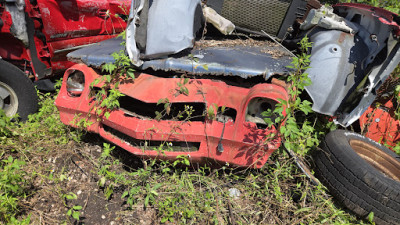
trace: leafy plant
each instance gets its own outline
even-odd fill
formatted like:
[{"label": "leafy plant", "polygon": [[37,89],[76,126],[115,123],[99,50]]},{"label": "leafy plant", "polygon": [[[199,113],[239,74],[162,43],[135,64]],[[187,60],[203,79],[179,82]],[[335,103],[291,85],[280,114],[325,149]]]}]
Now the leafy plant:
[{"label": "leafy plant", "polygon": [[134,70],[132,66],[129,58],[122,49],[121,51],[112,54],[114,61],[113,63],[108,63],[102,66],[102,71],[106,74],[104,74],[99,78],[93,81],[91,85],[92,90],[95,86],[100,89],[97,91],[93,91],[91,92],[95,100],[92,106],[90,111],[94,111],[99,117],[103,116],[107,119],[110,115],[110,111],[120,107],[118,99],[124,95],[118,90],[119,86],[122,82],[128,82],[135,79]]},{"label": "leafy plant", "polygon": [[386,9],[397,14],[399,14],[400,12],[400,4],[398,0],[341,0],[341,2],[353,2],[362,3],[370,5],[377,7],[381,7]]},{"label": "leafy plant", "polygon": [[26,182],[25,178],[26,174],[22,167],[26,164],[24,160],[14,159],[11,155],[7,159],[0,160],[0,221],[7,221],[13,218],[18,211],[18,204],[19,200],[26,197],[27,190],[26,189]]},{"label": "leafy plant", "polygon": [[[311,148],[319,145],[319,138],[327,132],[335,128],[334,124],[326,119],[314,113],[311,107],[312,103],[306,99],[303,99],[301,95],[306,86],[310,85],[311,81],[308,76],[304,71],[309,68],[310,56],[307,51],[313,45],[308,40],[307,36],[300,41],[299,45],[301,52],[297,57],[293,57],[291,64],[288,68],[292,69],[293,72],[287,77],[286,81],[290,86],[288,89],[289,97],[288,101],[281,99],[274,110],[269,110],[262,113],[262,115],[266,117],[265,122],[270,126],[274,124],[278,124],[281,137],[284,139],[284,145],[287,149],[292,150],[299,155],[304,156],[308,153]],[[269,118],[275,118],[274,122]]]},{"label": "leafy plant", "polygon": [[[79,211],[83,208],[81,207],[83,206],[75,205],[71,207],[70,206],[66,214],[71,217],[78,221],[80,220],[80,216],[81,212]],[[62,197],[64,200],[64,205],[68,207],[67,201],[69,200],[73,200],[77,199],[77,195],[75,193],[71,192],[67,193],[69,194],[63,194]]]}]

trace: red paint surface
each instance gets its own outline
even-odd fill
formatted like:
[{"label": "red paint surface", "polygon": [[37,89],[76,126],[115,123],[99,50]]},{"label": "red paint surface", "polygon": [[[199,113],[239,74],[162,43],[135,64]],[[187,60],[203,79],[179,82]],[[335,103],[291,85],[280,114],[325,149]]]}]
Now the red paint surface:
[{"label": "red paint surface", "polygon": [[[216,162],[245,167],[254,167],[259,168],[264,165],[268,158],[281,144],[275,127],[264,129],[258,129],[255,123],[245,121],[246,108],[250,100],[256,97],[268,98],[278,102],[278,99],[288,100],[287,92],[283,87],[272,84],[259,84],[249,89],[240,87],[230,86],[223,82],[206,79],[191,80],[186,86],[189,91],[189,95],[176,95],[177,83],[181,80],[177,78],[161,78],[146,74],[140,74],[133,82],[120,85],[120,91],[126,95],[147,103],[156,103],[162,98],[168,98],[171,103],[186,102],[206,102],[208,107],[213,103],[235,109],[237,113],[236,120],[226,122],[222,143],[225,150],[221,153],[216,150],[223,130],[223,123],[211,120],[189,122],[147,119],[130,116],[126,116],[122,110],[114,110],[108,118],[102,117],[97,121],[94,116],[90,117],[93,124],[87,130],[98,133],[105,139],[118,145],[130,152],[139,156],[173,160],[179,155],[189,155],[192,162],[216,161]],[[60,112],[61,119],[65,124],[75,126],[70,121],[76,121],[76,115],[80,114],[83,119],[89,114],[94,115],[90,103],[93,99],[89,97],[90,83],[99,76],[89,67],[79,64],[67,70],[64,76],[65,82],[70,74],[75,68],[85,73],[85,89],[80,97],[69,96],[64,82],[55,103]],[[117,138],[103,129],[105,125],[139,140],[168,141],[200,142],[199,152],[163,152],[141,149]],[[277,136],[267,141],[266,136],[273,134]]]},{"label": "red paint surface", "polygon": [[[110,35],[117,34],[123,31],[126,26],[125,22],[119,15],[125,14],[126,16],[129,11],[130,1],[126,0],[122,1],[116,0],[38,0],[38,6],[43,24],[43,33],[45,34],[47,42],[50,43],[55,41],[66,40],[73,38],[85,37],[101,35]],[[70,47],[71,43],[65,44]]]},{"label": "red paint surface", "polygon": [[[33,21],[35,29],[35,33],[34,40],[39,60],[54,71],[67,69],[75,63],[67,61],[66,54],[80,46],[83,46],[105,40],[113,37],[124,30],[126,26],[125,22],[121,17],[129,14],[130,0],[37,0],[37,4],[31,4],[30,1],[26,1],[25,11]],[[25,66],[25,62],[28,62],[27,66],[32,68],[34,74],[36,69],[30,65],[31,57],[29,50],[22,43],[11,34],[10,29],[13,22],[10,14],[5,9],[1,4],[0,11],[1,19],[4,24],[1,28],[0,33],[0,56],[4,59],[10,61],[18,66]]]},{"label": "red paint surface", "polygon": [[1,15],[0,19],[2,20],[3,24],[3,25],[0,30],[0,33],[9,33],[12,23],[12,19],[10,13],[5,10],[4,3],[0,3],[0,15]]},{"label": "red paint surface", "polygon": [[392,100],[389,100],[382,105],[377,107],[373,105],[369,107],[367,111],[361,116],[360,121],[360,127],[366,131],[364,135],[369,138],[378,142],[382,143],[387,144],[393,147],[400,141],[400,122],[394,118],[394,108]]}]

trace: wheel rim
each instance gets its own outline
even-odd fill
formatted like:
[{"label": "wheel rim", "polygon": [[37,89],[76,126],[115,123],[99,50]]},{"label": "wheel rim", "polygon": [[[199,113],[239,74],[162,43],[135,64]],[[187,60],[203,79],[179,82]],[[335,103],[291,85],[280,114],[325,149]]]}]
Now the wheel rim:
[{"label": "wheel rim", "polygon": [[359,140],[350,140],[350,145],[358,155],[375,168],[382,173],[393,180],[400,181],[400,162],[387,153],[372,145]]},{"label": "wheel rim", "polygon": [[16,114],[18,110],[18,100],[17,96],[15,92],[11,87],[4,83],[0,81],[0,109],[4,110],[6,115],[10,117]]}]

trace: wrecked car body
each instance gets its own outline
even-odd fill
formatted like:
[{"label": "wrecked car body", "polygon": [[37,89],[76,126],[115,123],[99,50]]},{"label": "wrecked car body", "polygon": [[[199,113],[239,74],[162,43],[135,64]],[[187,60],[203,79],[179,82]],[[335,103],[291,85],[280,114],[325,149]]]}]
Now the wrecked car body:
[{"label": "wrecked car body", "polygon": [[[126,46],[122,45],[123,38],[112,39],[69,53],[69,60],[79,63],[66,71],[60,92],[55,102],[63,123],[77,127],[80,120],[85,119],[86,130],[97,133],[105,139],[138,156],[157,159],[174,160],[180,155],[185,155],[193,163],[207,163],[244,167],[261,168],[272,153],[281,146],[282,139],[279,133],[279,125],[266,124],[265,119],[274,120],[274,115],[266,116],[263,112],[275,109],[280,102],[289,100],[289,86],[280,78],[294,73],[289,67],[298,42],[307,35],[312,43],[310,67],[305,71],[313,83],[305,88],[314,111],[329,117],[337,124],[346,127],[359,121],[362,128],[371,123],[370,132],[365,135],[379,142],[383,137],[395,144],[399,136],[398,121],[392,117],[393,112],[379,108],[376,114],[371,114],[375,107],[371,105],[377,95],[378,89],[400,62],[400,16],[385,10],[361,4],[336,4],[332,8],[323,6],[317,1],[264,1],[258,4],[237,0],[209,0],[205,3],[198,0],[167,0],[149,1],[132,1],[126,33]],[[398,203],[398,191],[400,187],[400,161],[395,153],[381,145],[359,134],[337,129],[327,135],[316,158],[316,164],[322,181],[342,203],[361,217],[367,217],[373,210],[377,222],[383,224],[400,223],[398,208],[391,207]],[[110,111],[98,113],[96,94],[102,91],[102,65],[115,62],[114,52],[125,53],[136,70],[134,77],[120,83],[117,88],[123,95],[119,100],[118,107]],[[383,186],[393,191],[382,192],[376,191]],[[394,102],[388,101],[384,107],[394,107]],[[357,199],[368,202],[367,206],[357,203]],[[381,113],[387,123],[379,124]],[[381,135],[390,130],[390,135]]]},{"label": "wrecked car body", "polygon": [[[376,91],[398,64],[400,60],[399,41],[400,27],[397,22],[400,17],[385,10],[359,4],[336,4],[334,9],[323,6],[317,9],[310,2],[304,1],[301,13],[297,12],[298,17],[292,18],[292,23],[287,23],[287,18],[280,19],[287,32],[283,35],[280,29],[271,30],[271,25],[269,32],[282,39],[283,44],[299,40],[294,36],[309,36],[313,46],[311,53],[311,64],[307,72],[313,83],[305,88],[313,102],[313,110],[335,118],[335,122],[343,126],[348,126],[358,119],[371,104],[376,95]],[[201,2],[197,0],[189,1],[174,1],[170,7],[174,10],[166,10],[167,1],[155,1],[149,8],[148,1],[133,1],[126,34],[126,52],[139,71],[164,71],[172,77],[180,73],[186,73],[218,79],[237,77],[241,79],[259,78],[266,83],[281,75],[290,73],[288,67],[293,53],[283,46],[272,41],[267,41],[249,44],[244,41],[233,41],[203,40],[195,41],[195,37],[205,19],[198,12],[201,8]],[[112,39],[102,43],[72,52],[68,56],[71,61],[82,62],[91,67],[99,68],[106,63],[113,62],[112,52],[125,49],[120,43],[122,39]],[[78,104],[67,103],[70,99],[76,102],[78,99],[69,97],[64,86],[57,103],[62,116],[64,108],[71,112],[90,113],[73,107]],[[240,111],[248,111],[248,108],[236,108],[232,106],[238,116]],[[291,30],[299,20],[303,21],[296,31]],[[65,81],[72,72],[78,69],[71,68],[66,74]],[[87,78],[85,73],[85,83],[91,83],[95,78]],[[178,10],[192,9],[176,16]],[[151,104],[147,96],[139,100]],[[67,123],[73,119],[69,115],[63,122]],[[245,30],[256,29],[252,23]],[[262,120],[261,115],[252,121]],[[218,13],[222,11],[218,7],[214,7]],[[219,107],[225,104],[221,98]],[[293,6],[289,5],[287,11],[291,11]],[[187,97],[187,102],[192,102],[191,97]],[[86,99],[82,94],[79,101]],[[156,78],[160,79],[174,79],[172,78]],[[209,104],[209,100],[202,103]],[[213,6],[212,0],[209,6]]]}]

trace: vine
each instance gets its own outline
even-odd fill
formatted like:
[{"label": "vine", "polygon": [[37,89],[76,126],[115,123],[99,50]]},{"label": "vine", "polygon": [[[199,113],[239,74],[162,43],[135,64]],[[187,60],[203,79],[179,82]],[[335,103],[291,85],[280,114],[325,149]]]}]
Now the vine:
[{"label": "vine", "polygon": [[[297,57],[293,57],[291,64],[288,68],[292,69],[292,73],[286,77],[286,81],[289,85],[288,91],[289,97],[288,101],[281,99],[274,110],[268,110],[263,112],[264,120],[269,126],[276,124],[278,125],[281,138],[283,139],[284,147],[293,151],[301,156],[305,156],[314,146],[318,146],[321,136],[336,128],[333,122],[326,117],[322,117],[313,112],[310,101],[306,99],[302,99],[302,93],[306,86],[310,85],[311,81],[307,73],[303,72],[309,68],[310,60],[310,55],[308,51],[312,44],[306,35],[299,43],[299,47],[301,52]],[[275,117],[274,121],[270,120]],[[284,111],[286,115],[283,114]]]}]

